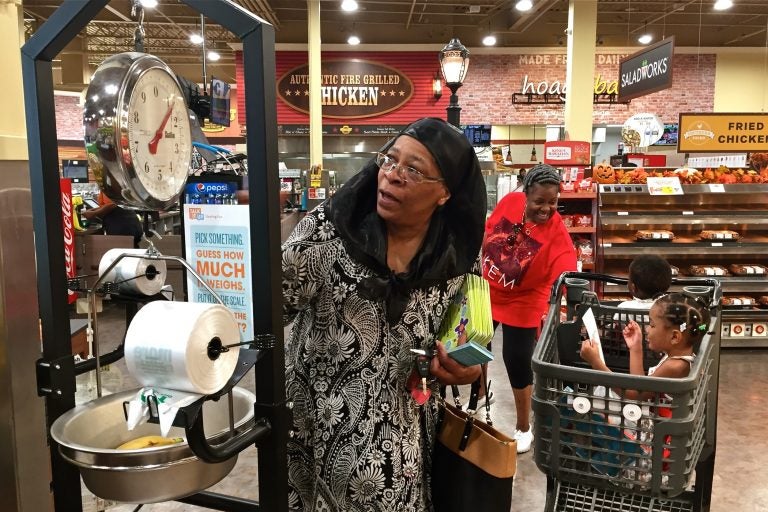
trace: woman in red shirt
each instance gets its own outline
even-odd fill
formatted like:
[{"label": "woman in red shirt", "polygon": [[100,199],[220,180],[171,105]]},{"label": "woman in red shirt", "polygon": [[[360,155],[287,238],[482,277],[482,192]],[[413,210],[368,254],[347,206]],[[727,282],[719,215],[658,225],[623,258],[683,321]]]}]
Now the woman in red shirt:
[{"label": "woman in red shirt", "polygon": [[482,256],[483,275],[490,285],[492,312],[495,326],[502,323],[503,345],[503,358],[514,395],[517,419],[515,436],[518,453],[528,452],[534,438],[530,427],[531,397],[533,378],[531,359],[540,323],[548,308],[548,299],[552,284],[562,272],[576,270],[576,255],[572,240],[557,210],[561,174],[550,165],[538,164],[529,170],[523,181],[523,193],[511,193],[504,196],[486,222]]}]

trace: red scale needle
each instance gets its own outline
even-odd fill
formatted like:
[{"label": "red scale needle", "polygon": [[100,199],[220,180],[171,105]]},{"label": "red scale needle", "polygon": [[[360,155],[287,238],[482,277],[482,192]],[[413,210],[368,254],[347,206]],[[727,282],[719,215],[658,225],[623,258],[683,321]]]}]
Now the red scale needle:
[{"label": "red scale needle", "polygon": [[152,155],[156,154],[158,142],[163,138],[164,133],[164,129],[169,119],[173,109],[173,105],[169,105],[169,107],[162,121],[153,138],[149,141],[148,146],[149,151]]}]

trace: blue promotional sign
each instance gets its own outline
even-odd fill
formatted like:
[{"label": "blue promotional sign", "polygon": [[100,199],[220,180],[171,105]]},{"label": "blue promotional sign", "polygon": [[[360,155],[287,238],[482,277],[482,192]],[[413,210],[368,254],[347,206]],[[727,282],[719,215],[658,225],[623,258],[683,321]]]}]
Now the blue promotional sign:
[{"label": "blue promotional sign", "polygon": [[224,205],[236,204],[235,194],[238,189],[237,184],[233,182],[210,182],[204,183],[186,183],[184,194],[184,204],[226,204]]},{"label": "blue promotional sign", "polygon": [[[247,205],[184,204],[185,248],[187,261],[205,281],[219,296],[225,305],[233,312],[241,331],[242,339],[249,340],[254,338],[250,259],[249,218],[249,210]],[[216,299],[190,274],[187,284],[189,302],[213,303]]]}]

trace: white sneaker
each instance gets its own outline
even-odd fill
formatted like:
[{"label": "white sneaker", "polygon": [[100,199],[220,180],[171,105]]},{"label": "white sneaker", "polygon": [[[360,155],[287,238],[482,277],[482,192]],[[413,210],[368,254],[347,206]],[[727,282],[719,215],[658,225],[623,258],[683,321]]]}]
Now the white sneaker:
[{"label": "white sneaker", "polygon": [[529,431],[524,432],[520,430],[516,430],[513,437],[517,443],[517,453],[520,454],[530,451],[534,437],[532,429],[527,430]]}]

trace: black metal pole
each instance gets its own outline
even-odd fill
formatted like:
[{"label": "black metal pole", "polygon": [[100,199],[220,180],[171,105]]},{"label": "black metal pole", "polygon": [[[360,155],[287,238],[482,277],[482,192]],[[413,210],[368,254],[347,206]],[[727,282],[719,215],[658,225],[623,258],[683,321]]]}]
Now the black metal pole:
[{"label": "black metal pole", "polygon": [[448,84],[451,91],[450,101],[448,107],[446,108],[447,112],[447,119],[448,123],[460,129],[460,117],[461,107],[459,106],[458,99],[456,92],[461,85],[462,84]]}]

